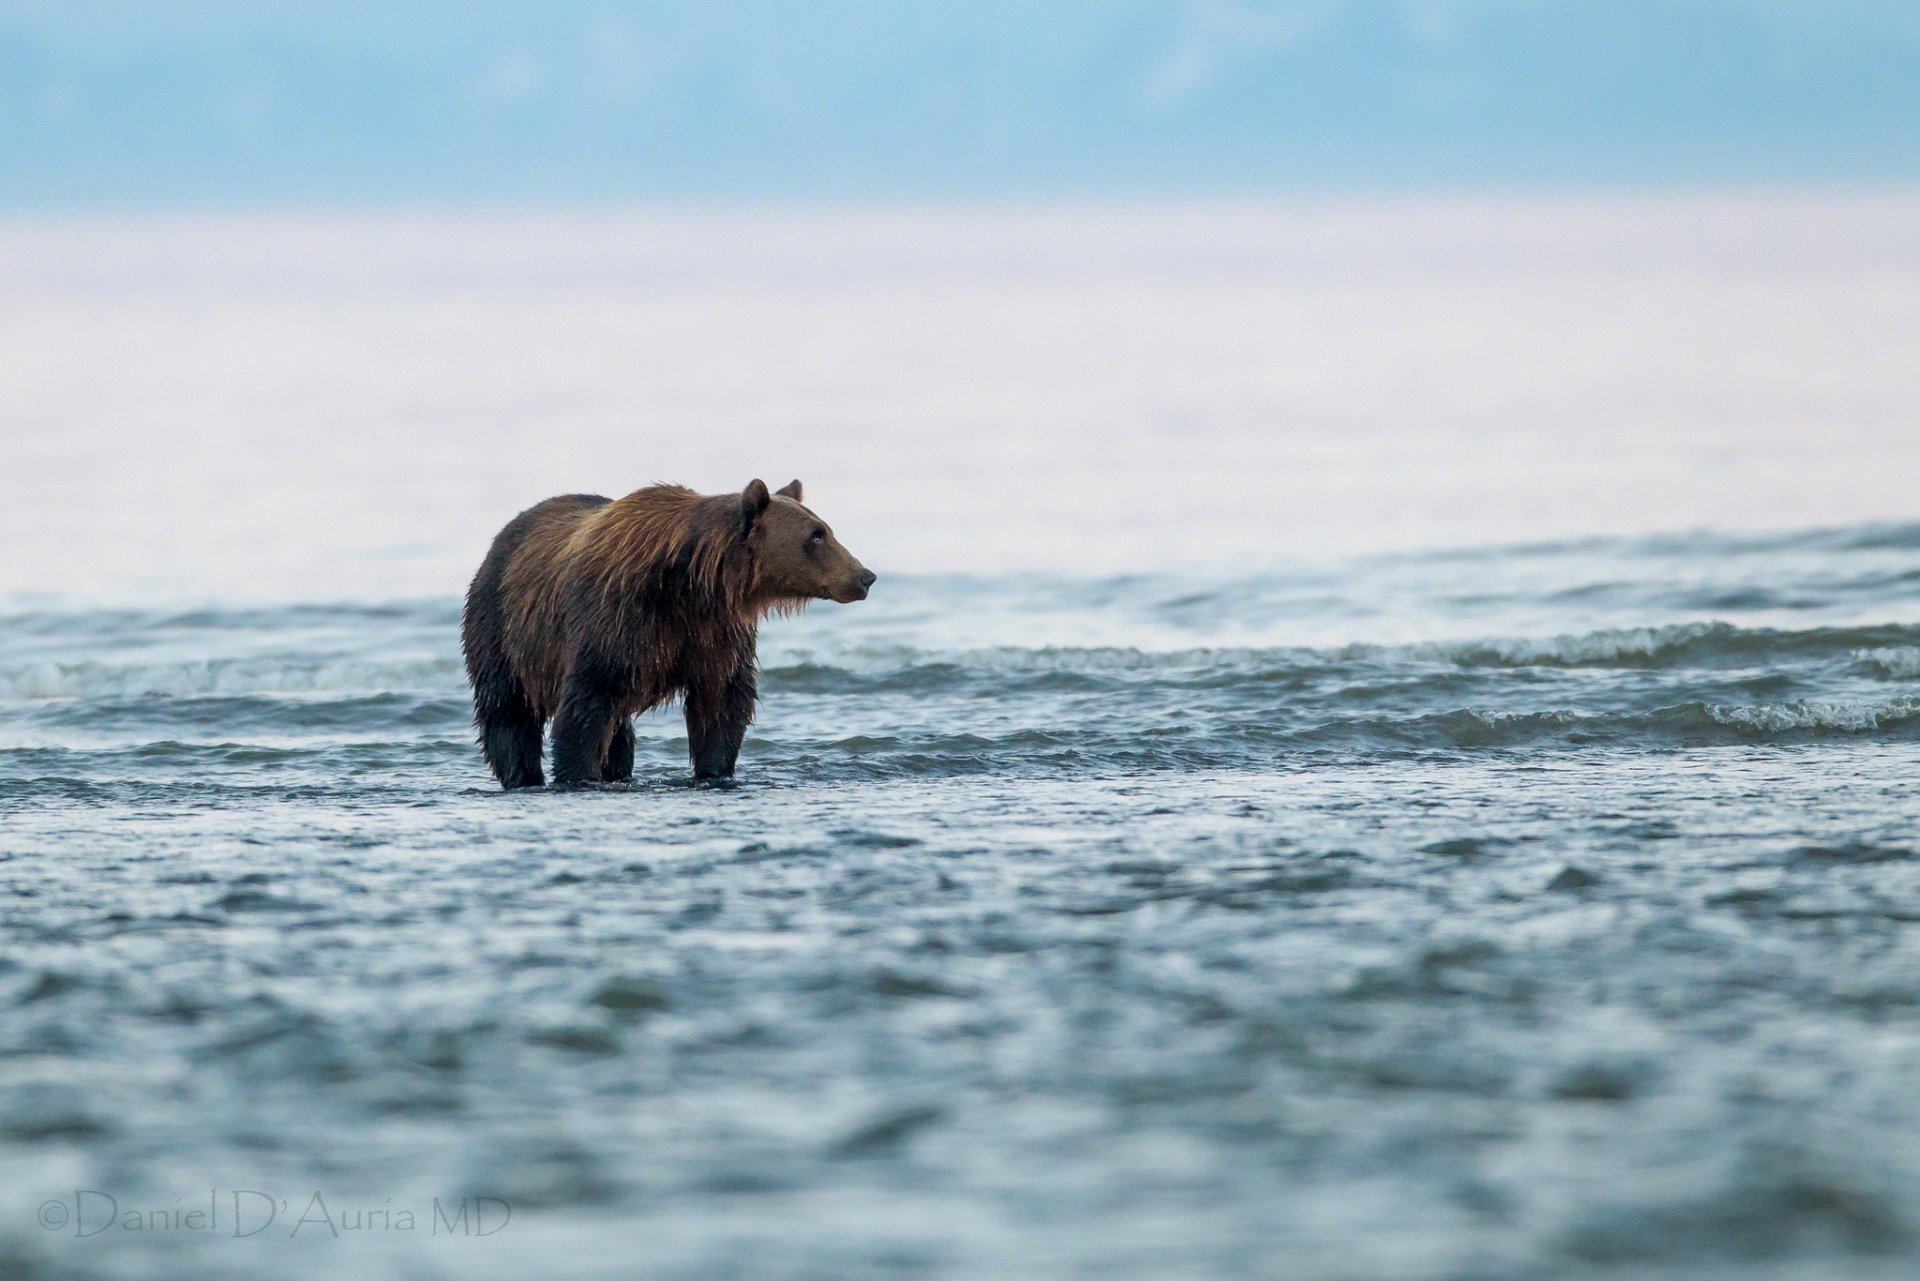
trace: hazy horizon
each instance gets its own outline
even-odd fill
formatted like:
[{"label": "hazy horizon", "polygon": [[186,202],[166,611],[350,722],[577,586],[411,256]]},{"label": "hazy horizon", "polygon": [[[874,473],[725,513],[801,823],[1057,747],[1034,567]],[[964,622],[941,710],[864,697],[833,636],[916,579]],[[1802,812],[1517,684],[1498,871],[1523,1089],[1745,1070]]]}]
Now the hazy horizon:
[{"label": "hazy horizon", "polygon": [[1920,374],[1909,357],[1920,274],[1920,192],[1874,197],[1348,202],[1343,204],[526,216],[401,215],[0,223],[0,399],[16,429],[0,438],[0,542],[39,549],[0,568],[0,594],[53,592],[93,599],[380,598],[455,594],[499,523],[546,495],[677,480],[709,492],[795,476],[877,570],[1107,573],[1703,528],[1750,530],[1913,520]]}]

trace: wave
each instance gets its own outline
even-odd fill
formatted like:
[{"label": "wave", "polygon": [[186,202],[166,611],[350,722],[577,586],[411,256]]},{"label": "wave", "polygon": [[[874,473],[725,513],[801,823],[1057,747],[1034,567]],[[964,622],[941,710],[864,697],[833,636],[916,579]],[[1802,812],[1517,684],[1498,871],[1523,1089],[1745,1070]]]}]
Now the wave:
[{"label": "wave", "polygon": [[457,598],[425,598],[385,602],[348,602],[210,606],[182,609],[87,607],[23,609],[0,612],[0,625],[10,637],[55,637],[65,640],[135,636],[143,638],[178,632],[306,632],[329,628],[386,628],[398,624],[458,631],[462,604]]},{"label": "wave", "polygon": [[[1564,709],[1501,712],[1468,708],[1401,716],[1345,716],[1265,720],[1212,717],[1142,726],[1070,725],[993,730],[982,726],[936,730],[914,725],[841,737],[812,737],[781,725],[750,736],[747,776],[775,784],[808,785],[867,779],[956,777],[982,774],[1107,775],[1202,769],[1284,770],[1318,765],[1508,752],[1665,751],[1752,745],[1788,746],[1844,741],[1920,741],[1920,697],[1874,701],[1823,700],[1753,705],[1684,702],[1641,712],[1586,712]],[[208,785],[328,785],[350,778],[431,776],[439,787],[449,777],[469,775],[477,787],[486,777],[472,740],[449,724],[446,733],[420,733],[349,742],[309,739],[197,742],[174,739],[108,746],[41,745],[0,748],[0,802],[18,799],[19,789],[53,780],[159,780],[185,777]],[[685,774],[685,744],[675,735],[646,735],[638,743],[639,778],[648,786]]]},{"label": "wave", "polygon": [[1733,730],[1745,737],[1779,740],[1803,736],[1818,737],[1867,735],[1884,731],[1905,734],[1920,727],[1920,699],[1910,697],[1875,703],[1835,700],[1820,700],[1750,706],[1702,706],[1713,723]]},{"label": "wave", "polygon": [[1643,628],[1617,629],[1542,638],[1521,638],[1396,647],[1353,646],[1341,652],[1353,656],[1424,658],[1465,667],[1513,668],[1530,667],[1664,668],[1740,666],[1855,655],[1862,650],[1920,642],[1920,627],[1890,625],[1886,626],[1782,630],[1739,627],[1722,621]]},{"label": "wave", "polygon": [[1289,738],[1332,745],[1371,741],[1410,747],[1475,749],[1529,746],[1555,740],[1573,746],[1628,742],[1648,747],[1714,746],[1740,742],[1790,742],[1878,735],[1903,738],[1920,737],[1920,699],[1904,698],[1884,701],[1817,701],[1748,705],[1716,704],[1692,701],[1641,712],[1596,713],[1562,709],[1538,711],[1498,712],[1464,709],[1407,718],[1358,718],[1335,720]]},{"label": "wave", "polygon": [[1716,622],[1601,631],[1537,638],[1509,638],[1396,645],[1354,644],[1337,648],[1259,647],[1151,650],[1123,647],[994,647],[931,655],[896,646],[848,650],[828,658],[805,658],[769,666],[763,674],[770,688],[810,693],[954,690],[992,676],[1010,679],[1016,688],[1101,690],[1147,679],[1193,687],[1268,684],[1294,677],[1457,671],[1537,669],[1725,670],[1814,663],[1857,664],[1871,674],[1905,678],[1920,672],[1920,627],[1899,625],[1792,630],[1752,629]]},{"label": "wave", "polygon": [[[807,695],[992,693],[1004,696],[1111,692],[1156,687],[1187,691],[1258,689],[1274,695],[1347,689],[1358,697],[1374,686],[1406,695],[1421,687],[1430,695],[1469,692],[1451,676],[1526,670],[1743,671],[1796,668],[1890,680],[1920,679],[1920,627],[1897,625],[1779,630],[1742,628],[1718,622],[1561,635],[1388,645],[1356,644],[1336,648],[1240,647],[1153,650],[1128,647],[996,647],[943,651],[900,645],[849,645],[819,656],[797,655],[772,661],[762,671],[764,690]],[[449,652],[436,658],[241,657],[186,661],[43,661],[0,665],[0,703],[310,696],[365,699],[403,695],[455,701],[466,698],[465,670],[449,639]]]},{"label": "wave", "polygon": [[165,662],[48,661],[0,667],[0,701],[259,695],[350,694],[374,695],[402,691],[465,691],[465,673],[457,657],[405,660],[266,658]]},{"label": "wave", "polygon": [[1607,555],[1651,558],[1706,559],[1768,554],[1897,551],[1920,550],[1920,522],[1890,521],[1848,526],[1738,532],[1701,529],[1642,535],[1585,537],[1535,542],[1400,553],[1403,560],[1481,560],[1524,557],[1535,558],[1574,555]]},{"label": "wave", "polygon": [[1650,751],[1754,745],[1789,745],[1861,740],[1920,740],[1920,698],[1902,700],[1798,702],[1750,706],[1687,702],[1635,713],[1593,713],[1564,709],[1512,712],[1460,709],[1407,716],[1346,716],[1291,723],[1209,718],[1200,723],[1164,724],[1135,729],[1102,727],[1023,728],[999,733],[906,731],[806,740],[778,733],[756,734],[750,742],[754,768],[799,783],[843,777],[925,777],[989,772],[1120,773],[1181,769],[1257,769],[1480,752],[1635,748]]},{"label": "wave", "polygon": [[306,733],[396,734],[428,731],[465,723],[473,708],[464,691],[445,694],[384,693],[314,696],[308,693],[268,693],[56,700],[35,706],[30,722],[41,729],[150,734],[204,731],[281,734]]},{"label": "wave", "polygon": [[1905,645],[1881,649],[1870,649],[1857,651],[1854,657],[1858,664],[1880,676],[1897,680],[1920,679],[1920,646]]}]

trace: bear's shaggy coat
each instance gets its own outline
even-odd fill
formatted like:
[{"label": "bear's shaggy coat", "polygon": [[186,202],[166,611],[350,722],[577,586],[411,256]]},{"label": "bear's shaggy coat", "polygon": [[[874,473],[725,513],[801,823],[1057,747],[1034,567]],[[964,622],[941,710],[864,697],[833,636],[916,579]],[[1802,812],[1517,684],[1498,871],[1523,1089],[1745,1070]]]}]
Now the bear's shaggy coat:
[{"label": "bear's shaggy coat", "polygon": [[698,778],[731,777],[757,698],[755,657],[758,621],[768,612],[796,610],[812,599],[863,600],[875,577],[840,545],[828,527],[803,503],[797,480],[773,494],[757,479],[738,494],[704,496],[678,485],[651,485],[616,501],[591,494],[548,499],[520,514],[497,535],[467,594],[462,638],[481,748],[494,774],[507,789],[542,785],[542,731],[553,720],[553,778],[556,786],[629,780],[634,766],[632,715],[683,697],[693,768]]}]

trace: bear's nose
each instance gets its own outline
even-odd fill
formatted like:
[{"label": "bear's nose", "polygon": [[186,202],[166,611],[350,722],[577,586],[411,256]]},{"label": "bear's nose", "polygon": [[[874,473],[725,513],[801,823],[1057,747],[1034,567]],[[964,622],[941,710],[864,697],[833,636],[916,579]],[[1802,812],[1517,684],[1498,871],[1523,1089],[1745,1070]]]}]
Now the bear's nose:
[{"label": "bear's nose", "polygon": [[859,576],[859,582],[863,590],[870,589],[877,579],[877,575],[869,570],[863,569]]}]

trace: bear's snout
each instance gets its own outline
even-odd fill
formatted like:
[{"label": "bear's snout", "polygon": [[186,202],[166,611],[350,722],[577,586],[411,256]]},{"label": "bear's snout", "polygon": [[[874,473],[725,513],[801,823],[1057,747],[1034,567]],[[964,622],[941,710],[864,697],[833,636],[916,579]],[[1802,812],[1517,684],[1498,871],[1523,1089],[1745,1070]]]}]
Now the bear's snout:
[{"label": "bear's snout", "polygon": [[862,568],[854,576],[846,596],[841,599],[842,604],[866,599],[870,589],[878,577],[872,571]]}]

